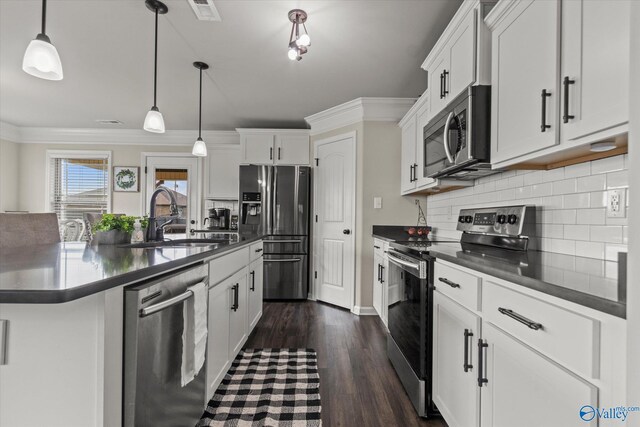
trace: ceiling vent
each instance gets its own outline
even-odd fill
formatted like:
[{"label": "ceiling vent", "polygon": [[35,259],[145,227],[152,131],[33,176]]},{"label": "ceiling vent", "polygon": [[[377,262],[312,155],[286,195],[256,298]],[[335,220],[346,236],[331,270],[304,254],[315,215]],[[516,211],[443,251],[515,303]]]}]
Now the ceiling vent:
[{"label": "ceiling vent", "polygon": [[124,124],[121,121],[113,119],[99,119],[95,121],[98,123],[108,125],[115,125]]},{"label": "ceiling vent", "polygon": [[198,20],[205,21],[212,21],[221,22],[221,17],[214,4],[213,5],[213,0],[187,0],[194,12]]}]

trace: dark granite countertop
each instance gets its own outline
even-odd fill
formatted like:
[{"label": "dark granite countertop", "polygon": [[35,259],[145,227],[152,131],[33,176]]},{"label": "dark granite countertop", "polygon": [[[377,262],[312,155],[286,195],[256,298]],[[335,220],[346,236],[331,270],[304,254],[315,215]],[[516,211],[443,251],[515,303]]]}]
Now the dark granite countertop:
[{"label": "dark granite countertop", "polygon": [[[430,236],[434,241],[428,249],[430,256],[465,267],[553,296],[622,318],[626,318],[626,253],[621,257],[625,262],[610,261],[539,251],[518,252],[450,241],[446,242],[437,242],[437,236]],[[388,233],[383,229],[377,228],[373,232],[374,237],[395,241],[403,240]]]},{"label": "dark granite countertop", "polygon": [[[62,303],[97,293],[118,286],[131,284],[143,280],[186,266],[197,263],[225,252],[233,250],[261,239],[259,235],[236,235],[215,245],[206,246],[184,247],[129,248],[114,245],[94,245],[72,242],[32,246],[3,250],[0,254],[0,303]],[[176,235],[171,238],[184,238],[184,235]]]}]

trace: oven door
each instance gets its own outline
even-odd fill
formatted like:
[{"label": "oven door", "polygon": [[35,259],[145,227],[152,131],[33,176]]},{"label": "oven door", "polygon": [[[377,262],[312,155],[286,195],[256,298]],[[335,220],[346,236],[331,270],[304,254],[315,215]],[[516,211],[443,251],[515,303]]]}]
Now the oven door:
[{"label": "oven door", "polygon": [[425,274],[419,274],[426,271],[426,261],[421,259],[413,261],[403,254],[399,256],[396,252],[389,250],[389,262],[388,323],[390,334],[406,360],[418,378],[425,379],[427,375],[427,322],[428,280]]}]

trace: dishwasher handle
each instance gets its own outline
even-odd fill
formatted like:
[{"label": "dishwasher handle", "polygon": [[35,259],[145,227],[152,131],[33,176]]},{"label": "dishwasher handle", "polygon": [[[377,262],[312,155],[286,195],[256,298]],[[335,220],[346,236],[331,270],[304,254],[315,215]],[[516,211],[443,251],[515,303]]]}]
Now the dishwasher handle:
[{"label": "dishwasher handle", "polygon": [[140,309],[139,317],[145,317],[155,313],[163,310],[167,308],[180,303],[190,298],[194,295],[193,291],[187,289],[187,291],[179,295],[169,299],[153,305]]}]

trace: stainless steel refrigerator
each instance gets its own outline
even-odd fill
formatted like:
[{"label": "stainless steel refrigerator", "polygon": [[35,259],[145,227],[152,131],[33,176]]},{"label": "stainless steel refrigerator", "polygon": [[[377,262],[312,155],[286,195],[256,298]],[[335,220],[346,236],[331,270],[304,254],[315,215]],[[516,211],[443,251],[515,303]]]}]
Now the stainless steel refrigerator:
[{"label": "stainless steel refrigerator", "polygon": [[308,294],[309,219],[310,211],[310,168],[306,166],[269,166],[247,165],[240,167],[240,205],[239,232],[265,234],[264,247],[264,299],[306,299]]}]

